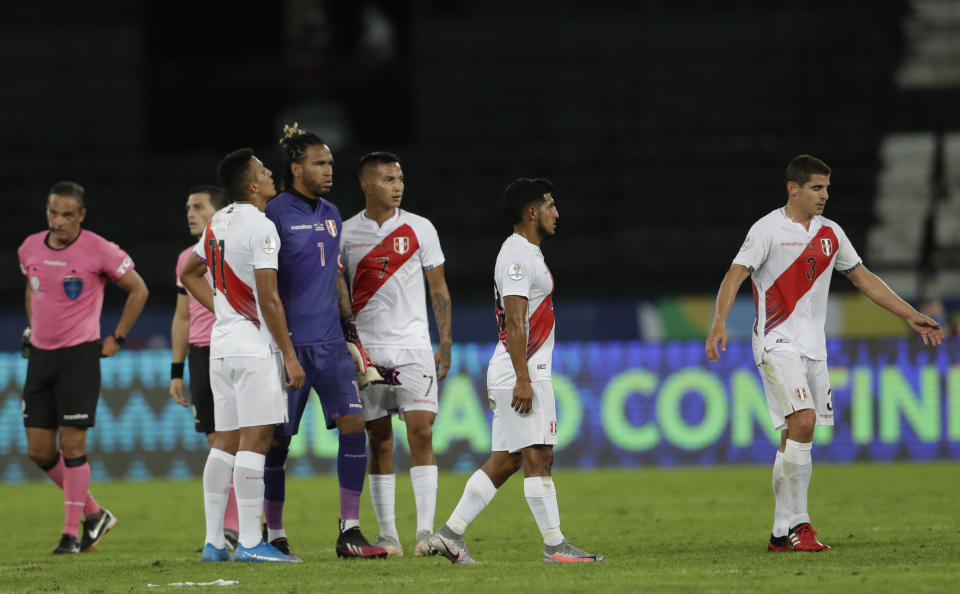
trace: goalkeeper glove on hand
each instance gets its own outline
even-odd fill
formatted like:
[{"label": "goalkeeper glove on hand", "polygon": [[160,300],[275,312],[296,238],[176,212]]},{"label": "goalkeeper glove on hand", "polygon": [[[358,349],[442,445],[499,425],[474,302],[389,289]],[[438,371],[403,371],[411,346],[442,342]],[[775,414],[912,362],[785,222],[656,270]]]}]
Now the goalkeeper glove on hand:
[{"label": "goalkeeper glove on hand", "polygon": [[380,365],[374,364],[373,365],[382,379],[372,381],[371,383],[373,383],[396,386],[402,385],[399,379],[400,372],[396,369]]},{"label": "goalkeeper glove on hand", "polygon": [[349,318],[342,323],[344,337],[347,343],[347,348],[351,355],[355,364],[359,383],[359,389],[366,389],[372,382],[379,381],[383,379],[377,370],[363,346],[360,340],[353,317]]}]

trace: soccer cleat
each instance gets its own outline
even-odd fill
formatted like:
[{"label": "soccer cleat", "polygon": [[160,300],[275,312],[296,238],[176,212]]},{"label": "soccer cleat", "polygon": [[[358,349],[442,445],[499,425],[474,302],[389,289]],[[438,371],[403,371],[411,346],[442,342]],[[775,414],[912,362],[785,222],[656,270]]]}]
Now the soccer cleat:
[{"label": "soccer cleat", "polygon": [[415,551],[415,556],[419,557],[435,555],[439,553],[430,547],[428,540],[431,535],[431,532],[427,530],[417,531]]},{"label": "soccer cleat", "polygon": [[212,543],[206,543],[202,549],[201,558],[201,562],[214,562],[231,561],[232,559],[230,552],[226,546],[223,548],[216,548]]},{"label": "soccer cleat", "polygon": [[292,552],[287,537],[279,537],[269,542],[270,544],[279,551],[287,556],[295,559],[300,560],[300,558]]},{"label": "soccer cleat", "polygon": [[467,565],[479,565],[480,563],[472,558],[462,538],[456,538],[456,534],[445,525],[437,532],[429,536],[427,540],[428,545],[435,553],[443,556],[449,560],[454,564]]},{"label": "soccer cleat", "polygon": [[545,546],[543,557],[543,563],[570,563],[599,562],[604,560],[604,556],[602,555],[588,553],[573,546],[564,539],[559,545],[553,546]]},{"label": "soccer cleat", "polygon": [[239,541],[239,535],[237,531],[229,529],[224,529],[224,538],[227,549],[231,552],[235,550]]},{"label": "soccer cleat", "polygon": [[403,556],[403,549],[401,544],[396,537],[388,536],[381,536],[378,537],[373,546],[382,548],[387,551],[387,556]]},{"label": "soccer cleat", "polygon": [[355,526],[347,530],[341,532],[336,543],[336,553],[338,557],[347,558],[386,558],[389,552],[382,547],[373,545],[365,538],[358,527]]},{"label": "soccer cleat", "polygon": [[234,561],[242,562],[263,563],[297,563],[303,561],[297,557],[288,556],[278,550],[272,545],[261,540],[255,547],[248,548],[239,543],[234,554]]},{"label": "soccer cleat", "polygon": [[117,523],[117,519],[107,508],[102,508],[101,514],[95,518],[88,518],[83,521],[83,534],[80,546],[82,552],[88,552],[98,545],[102,537],[114,527]]},{"label": "soccer cleat", "polygon": [[809,523],[803,523],[790,529],[789,534],[789,539],[794,551],[811,552],[817,552],[831,549],[831,547],[820,542],[816,537],[817,532],[812,527]]},{"label": "soccer cleat", "polygon": [[787,535],[778,537],[774,536],[773,537],[772,533],[766,549],[770,552],[784,552],[792,550],[792,546],[790,540]]},{"label": "soccer cleat", "polygon": [[63,554],[74,554],[79,553],[81,549],[80,544],[76,536],[64,533],[62,535],[59,543],[52,553],[56,555]]}]

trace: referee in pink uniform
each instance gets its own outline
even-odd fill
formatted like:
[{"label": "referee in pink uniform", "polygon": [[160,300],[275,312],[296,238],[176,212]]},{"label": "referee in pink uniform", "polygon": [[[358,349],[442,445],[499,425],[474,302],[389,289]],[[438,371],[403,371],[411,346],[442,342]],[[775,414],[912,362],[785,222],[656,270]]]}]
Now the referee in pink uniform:
[{"label": "referee in pink uniform", "polygon": [[[89,492],[90,470],[86,456],[86,432],[94,423],[100,388],[100,358],[115,355],[143,308],[149,293],[145,283],[135,270],[133,261],[119,246],[81,227],[86,213],[83,187],[73,182],[60,181],[49,192],[46,209],[49,229],[28,236],[18,249],[20,267],[26,278],[26,309],[31,331],[29,360],[23,394],[23,412],[29,458],[39,465],[64,492],[65,520],[63,534],[53,554],[68,554],[92,550],[117,521],[112,513],[99,505]],[[119,322],[111,336],[100,340],[100,317],[107,278],[128,294]],[[82,539],[78,535],[81,516],[85,527]]]}]

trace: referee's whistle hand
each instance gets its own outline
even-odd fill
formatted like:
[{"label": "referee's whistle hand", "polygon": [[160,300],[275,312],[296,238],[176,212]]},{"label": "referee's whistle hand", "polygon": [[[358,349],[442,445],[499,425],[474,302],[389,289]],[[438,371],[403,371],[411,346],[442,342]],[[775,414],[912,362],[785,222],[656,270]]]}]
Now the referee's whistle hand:
[{"label": "referee's whistle hand", "polygon": [[115,355],[119,350],[120,346],[112,336],[107,336],[109,337],[104,338],[101,344],[101,357],[111,357]]}]

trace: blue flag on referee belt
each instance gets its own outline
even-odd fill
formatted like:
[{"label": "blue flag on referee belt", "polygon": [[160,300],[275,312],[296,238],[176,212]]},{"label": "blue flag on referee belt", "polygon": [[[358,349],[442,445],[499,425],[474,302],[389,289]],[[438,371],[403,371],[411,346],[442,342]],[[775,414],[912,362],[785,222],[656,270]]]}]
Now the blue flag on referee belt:
[{"label": "blue flag on referee belt", "polygon": [[81,293],[83,286],[83,278],[72,276],[63,277],[63,284],[66,295],[72,300],[76,300]]}]

